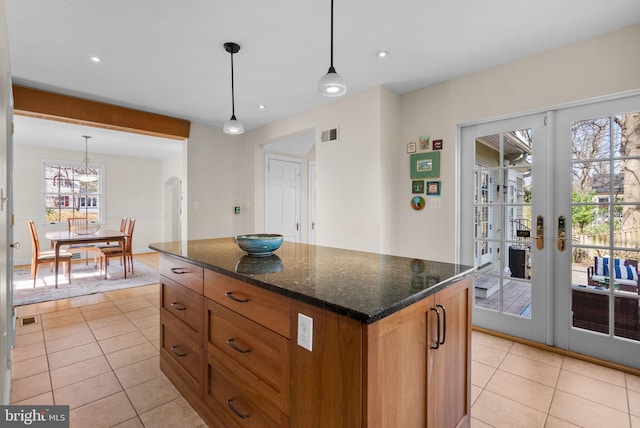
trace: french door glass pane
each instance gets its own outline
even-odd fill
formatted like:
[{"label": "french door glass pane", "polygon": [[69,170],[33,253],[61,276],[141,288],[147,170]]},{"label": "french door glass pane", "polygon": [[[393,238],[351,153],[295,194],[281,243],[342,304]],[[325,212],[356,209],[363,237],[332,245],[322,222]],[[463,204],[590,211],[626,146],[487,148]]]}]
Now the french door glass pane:
[{"label": "french door glass pane", "polygon": [[532,214],[531,205],[533,193],[532,184],[532,129],[523,129],[477,137],[475,157],[476,164],[475,179],[475,264],[479,271],[475,285],[475,306],[524,317],[531,317],[531,272]]},{"label": "french door glass pane", "polygon": [[574,122],[571,130],[572,164],[572,293],[573,327],[640,341],[640,299],[638,283],[638,268],[640,237],[640,112],[632,112],[613,116],[593,118]]}]

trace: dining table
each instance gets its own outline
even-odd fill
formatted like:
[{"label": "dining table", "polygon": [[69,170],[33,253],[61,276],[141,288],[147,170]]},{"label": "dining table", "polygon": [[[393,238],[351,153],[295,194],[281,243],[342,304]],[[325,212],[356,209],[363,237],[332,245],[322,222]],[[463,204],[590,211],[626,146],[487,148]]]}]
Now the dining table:
[{"label": "dining table", "polygon": [[[101,229],[90,233],[83,233],[75,231],[50,231],[45,234],[46,238],[51,241],[55,251],[54,267],[55,275],[55,288],[58,288],[59,255],[60,251],[60,247],[68,245],[77,244],[105,243],[114,242],[119,242],[122,249],[122,254],[123,260],[126,260],[125,255],[125,242],[127,234],[116,230]],[[125,280],[127,276],[126,263],[123,263],[123,271]]]}]

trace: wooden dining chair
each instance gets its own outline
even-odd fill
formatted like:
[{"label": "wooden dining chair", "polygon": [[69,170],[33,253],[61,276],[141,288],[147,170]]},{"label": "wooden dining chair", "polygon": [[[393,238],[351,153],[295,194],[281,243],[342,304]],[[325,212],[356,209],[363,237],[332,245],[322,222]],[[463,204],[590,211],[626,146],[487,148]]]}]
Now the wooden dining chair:
[{"label": "wooden dining chair", "polygon": [[[73,253],[74,252],[85,252],[85,262],[88,266],[88,253],[96,253],[98,250],[94,244],[73,244],[66,247],[66,251]],[[77,228],[87,228],[89,223],[86,217],[73,217],[67,219],[68,225],[68,231],[70,232]],[[97,268],[97,262],[96,265]]]},{"label": "wooden dining chair", "polygon": [[[109,242],[103,243],[95,244],[96,251],[95,256],[95,262],[96,268],[98,265],[98,260],[101,256],[101,249],[108,248],[112,247],[117,248],[120,246],[120,242]],[[122,233],[126,233],[127,230],[128,218],[124,217],[121,220],[119,231]],[[102,266],[101,268],[100,272],[102,272]]]},{"label": "wooden dining chair", "polygon": [[[132,247],[132,239],[136,220],[131,218],[127,219],[127,225],[125,241],[124,259],[120,261],[125,263],[125,270],[128,264],[129,271],[134,274]],[[103,246],[99,247],[100,265],[100,270],[101,274],[104,261],[105,279],[107,278],[108,262],[109,258],[117,257],[122,258],[122,247],[119,245],[110,245],[108,246]]]},{"label": "wooden dining chair", "polygon": [[[34,289],[35,287],[40,264],[49,263],[51,266],[52,271],[55,260],[55,251],[51,250],[41,251],[39,241],[34,221],[29,219],[28,222],[32,240],[32,251],[31,272],[31,276],[34,281]],[[69,277],[69,283],[71,283],[71,264],[72,254],[66,251],[60,251],[58,256],[59,262],[63,262],[63,270],[66,263]]]}]

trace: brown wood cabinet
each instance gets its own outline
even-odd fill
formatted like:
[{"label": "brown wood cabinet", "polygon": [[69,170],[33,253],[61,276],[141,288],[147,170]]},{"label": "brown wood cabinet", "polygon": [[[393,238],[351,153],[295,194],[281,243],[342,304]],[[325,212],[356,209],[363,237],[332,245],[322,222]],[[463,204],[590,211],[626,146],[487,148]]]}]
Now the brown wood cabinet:
[{"label": "brown wood cabinet", "polygon": [[[378,428],[459,427],[470,425],[470,369],[471,277],[464,278],[433,294],[373,323],[369,324],[281,295],[210,270],[197,267],[163,254],[161,260],[161,315],[162,335],[161,368],[211,427],[250,427],[335,428],[374,427]],[[313,318],[312,352],[297,345],[298,313]]]}]

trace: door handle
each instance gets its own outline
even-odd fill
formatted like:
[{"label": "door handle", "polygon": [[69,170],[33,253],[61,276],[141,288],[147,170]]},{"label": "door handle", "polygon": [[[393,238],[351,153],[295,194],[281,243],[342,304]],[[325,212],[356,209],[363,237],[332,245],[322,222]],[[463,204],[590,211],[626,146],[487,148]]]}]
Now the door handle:
[{"label": "door handle", "polygon": [[299,231],[300,229],[300,223],[297,222],[296,225],[296,230]]},{"label": "door handle", "polygon": [[564,216],[559,216],[558,219],[557,245],[558,250],[560,251],[564,251],[565,249],[566,225],[566,221]]},{"label": "door handle", "polygon": [[544,222],[542,214],[537,216],[536,227],[536,246],[538,250],[542,250],[544,247]]},{"label": "door handle", "polygon": [[20,247],[20,242],[16,242],[11,244],[10,243],[10,247],[14,249],[19,249]]}]

